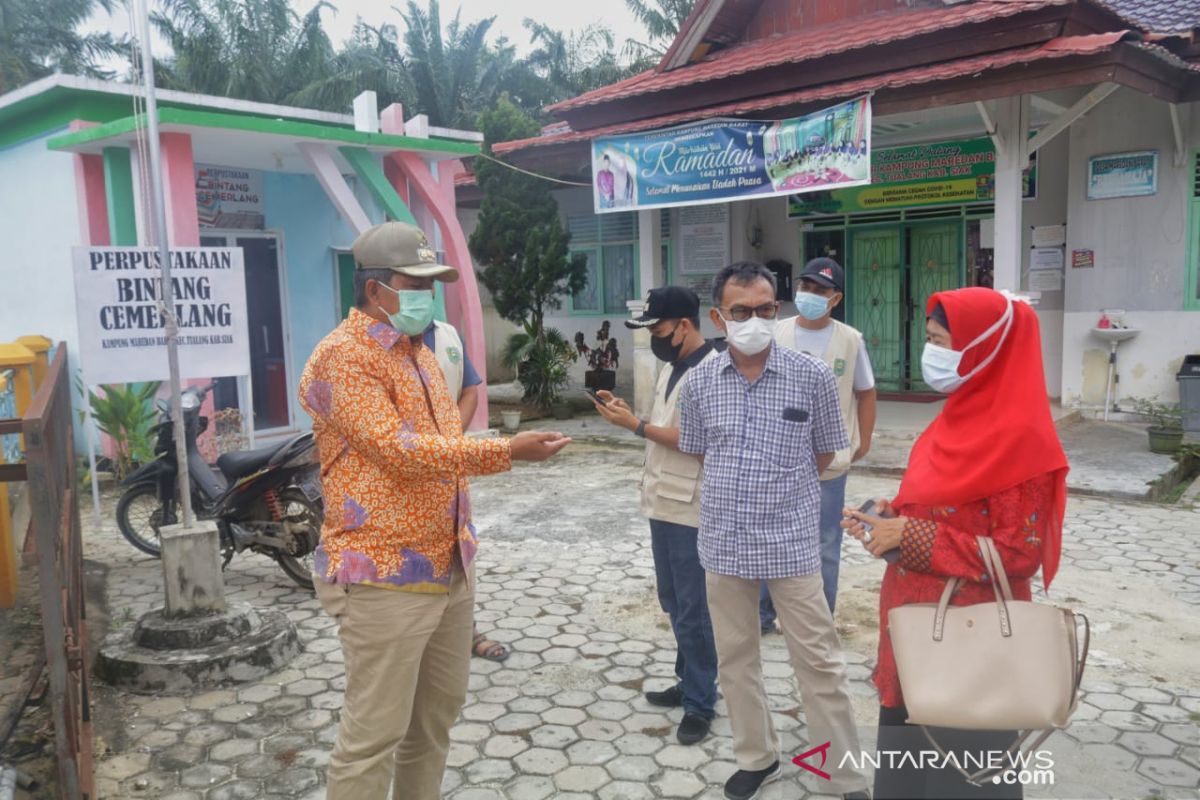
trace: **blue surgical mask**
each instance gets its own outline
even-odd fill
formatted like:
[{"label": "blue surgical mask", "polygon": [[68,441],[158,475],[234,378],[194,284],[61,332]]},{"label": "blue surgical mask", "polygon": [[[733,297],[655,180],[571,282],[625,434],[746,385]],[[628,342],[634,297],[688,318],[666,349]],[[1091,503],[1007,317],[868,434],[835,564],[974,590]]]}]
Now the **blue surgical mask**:
[{"label": "blue surgical mask", "polygon": [[808,292],[798,292],[795,297],[795,304],[800,315],[810,321],[816,321],[821,319],[829,313],[829,300],[823,296]]},{"label": "blue surgical mask", "polygon": [[380,282],[379,285],[398,296],[399,310],[394,314],[389,314],[381,308],[388,317],[391,325],[398,331],[410,336],[422,334],[432,322],[434,314],[434,297],[431,290],[397,290]]}]

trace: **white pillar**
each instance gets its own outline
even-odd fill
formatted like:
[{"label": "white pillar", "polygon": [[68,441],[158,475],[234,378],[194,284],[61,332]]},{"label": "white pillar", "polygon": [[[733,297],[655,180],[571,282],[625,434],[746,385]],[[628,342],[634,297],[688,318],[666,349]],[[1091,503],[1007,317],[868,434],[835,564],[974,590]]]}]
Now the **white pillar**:
[{"label": "white pillar", "polygon": [[[639,250],[639,280],[640,298],[626,304],[632,317],[640,316],[643,312],[645,297],[650,289],[665,285],[664,266],[662,262],[661,213],[659,209],[638,210]],[[648,417],[652,408],[657,377],[658,363],[650,349],[650,335],[646,329],[634,330],[633,339],[634,361],[634,397],[633,406],[635,414],[643,418]]]},{"label": "white pillar", "polygon": [[664,285],[665,277],[662,261],[661,213],[659,209],[638,210],[639,250],[639,285],[641,298],[644,298],[650,289]]},{"label": "white pillar", "polygon": [[1022,173],[1028,162],[1029,98],[1023,95],[999,99],[995,104],[996,143],[997,147],[995,177],[995,221],[994,288],[1020,291],[1023,260],[1022,195]]}]

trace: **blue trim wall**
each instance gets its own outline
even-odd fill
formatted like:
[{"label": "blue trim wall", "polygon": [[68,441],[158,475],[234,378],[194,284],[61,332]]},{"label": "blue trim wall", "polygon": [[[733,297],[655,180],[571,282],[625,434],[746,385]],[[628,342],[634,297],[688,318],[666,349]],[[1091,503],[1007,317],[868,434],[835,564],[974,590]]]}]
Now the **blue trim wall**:
[{"label": "blue trim wall", "polygon": [[334,249],[348,249],[354,238],[352,231],[340,217],[313,175],[266,171],[264,175],[265,225],[268,230],[281,232],[286,285],[292,367],[289,388],[297,426],[303,429],[311,428],[311,421],[296,400],[297,386],[305,364],[318,342],[339,323],[336,288]]}]

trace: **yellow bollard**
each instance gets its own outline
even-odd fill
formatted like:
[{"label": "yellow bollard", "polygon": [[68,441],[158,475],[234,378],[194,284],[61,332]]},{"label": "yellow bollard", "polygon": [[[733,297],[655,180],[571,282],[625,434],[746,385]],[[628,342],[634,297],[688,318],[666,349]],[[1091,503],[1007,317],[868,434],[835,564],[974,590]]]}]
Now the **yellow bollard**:
[{"label": "yellow bollard", "polygon": [[[34,389],[33,369],[37,359],[33,351],[20,343],[0,344],[0,371],[12,369],[11,377],[16,409],[16,417],[20,418],[28,409],[32,400]],[[8,488],[5,484],[0,490],[0,608],[10,608],[15,604],[16,594],[17,561],[8,494]]]},{"label": "yellow bollard", "polygon": [[34,354],[35,360],[32,366],[33,388],[35,392],[40,387],[48,368],[48,355],[53,343],[51,339],[40,335],[31,335],[17,338],[16,343],[24,346]]}]

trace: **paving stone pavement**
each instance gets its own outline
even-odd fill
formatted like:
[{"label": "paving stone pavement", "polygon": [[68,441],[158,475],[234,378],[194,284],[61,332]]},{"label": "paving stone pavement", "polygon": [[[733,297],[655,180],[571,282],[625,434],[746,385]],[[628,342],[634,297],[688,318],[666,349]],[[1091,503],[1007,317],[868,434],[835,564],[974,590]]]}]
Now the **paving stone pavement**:
[{"label": "paving stone pavement", "polygon": [[[636,513],[641,454],[631,449],[580,445],[550,464],[518,467],[513,473],[475,480],[473,494],[481,537],[477,613],[480,628],[513,650],[503,665],[473,658],[468,701],[453,736],[443,794],[452,800],[639,800],[643,798],[717,798],[733,767],[729,725],[722,700],[711,736],[697,747],[682,747],[673,736],[680,715],[647,705],[641,691],[671,685],[675,655],[667,621],[657,606],[647,524]],[[1026,786],[1026,798],[1195,798],[1200,780],[1200,683],[1194,627],[1200,600],[1200,569],[1193,540],[1200,528],[1200,511],[1071,498],[1062,570],[1050,598],[1088,612],[1094,629],[1094,653],[1074,725],[1047,743],[1054,756],[1054,786]],[[343,658],[333,624],[309,593],[298,590],[273,563],[256,556],[236,557],[225,574],[230,598],[288,610],[305,649],[289,666],[263,680],[177,698],[109,694],[97,712],[110,732],[96,767],[100,798],[320,798],[344,688]],[[877,635],[877,592],[883,568],[850,540],[846,543],[838,613],[864,748],[873,748],[877,702],[869,678]],[[113,625],[128,624],[162,600],[160,564],[135,552],[116,531],[110,519],[85,533],[86,556],[109,564],[108,599]],[[820,797],[821,781],[786,762],[805,749],[804,718],[781,636],[764,639],[765,681],[785,754],[785,779],[762,793],[763,800]],[[853,475],[847,501],[892,494],[896,480]]]}]

